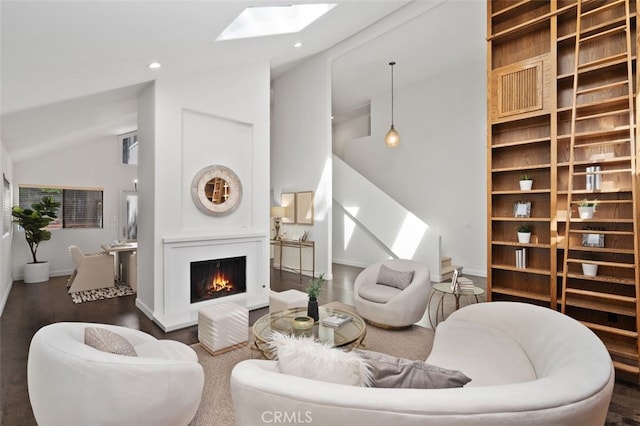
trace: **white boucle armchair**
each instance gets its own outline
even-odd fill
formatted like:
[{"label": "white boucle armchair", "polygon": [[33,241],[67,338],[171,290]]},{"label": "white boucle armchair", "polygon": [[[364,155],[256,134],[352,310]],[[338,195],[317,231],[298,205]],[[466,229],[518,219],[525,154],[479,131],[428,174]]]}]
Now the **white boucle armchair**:
[{"label": "white boucle armchair", "polygon": [[[38,330],[31,341],[27,366],[28,391],[35,418],[39,426],[82,425],[150,425],[185,426],[192,420],[198,408],[204,386],[204,373],[195,353],[188,345],[172,340],[159,340],[150,335],[138,330],[103,324],[62,322],[48,325]],[[134,348],[138,356],[127,356],[101,351],[84,343],[85,327],[98,327],[114,332],[128,341]]]},{"label": "white boucle armchair", "polygon": [[[357,277],[354,284],[354,302],[357,313],[371,324],[387,328],[400,328],[409,326],[421,320],[425,313],[431,288],[430,273],[427,267],[417,262],[404,259],[392,259],[376,263],[365,268]],[[410,284],[402,290],[391,286],[378,284],[378,278],[381,265],[385,265],[391,270],[403,272],[413,271],[413,278]]]}]

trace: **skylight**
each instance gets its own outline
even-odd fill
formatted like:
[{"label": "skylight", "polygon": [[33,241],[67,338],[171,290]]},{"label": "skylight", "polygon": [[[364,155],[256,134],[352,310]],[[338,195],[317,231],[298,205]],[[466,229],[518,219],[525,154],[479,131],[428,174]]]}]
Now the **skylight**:
[{"label": "skylight", "polygon": [[331,10],[337,4],[301,4],[297,5],[291,5],[271,6],[265,7],[259,6],[246,8],[222,33],[216,40],[220,41],[283,34],[299,32],[316,20]]}]

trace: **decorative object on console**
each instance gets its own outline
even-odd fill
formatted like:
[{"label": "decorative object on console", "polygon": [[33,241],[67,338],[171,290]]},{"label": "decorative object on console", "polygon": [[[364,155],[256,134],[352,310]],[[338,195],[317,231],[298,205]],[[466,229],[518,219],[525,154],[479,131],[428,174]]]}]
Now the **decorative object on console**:
[{"label": "decorative object on console", "polygon": [[385,143],[388,147],[393,148],[399,145],[400,139],[398,132],[394,129],[394,87],[393,68],[397,63],[393,61],[388,64],[391,68],[391,124],[390,128],[385,137]]},{"label": "decorative object on console", "polygon": [[270,210],[270,216],[274,218],[275,234],[274,239],[279,240],[282,238],[280,234],[280,230],[281,222],[282,218],[285,216],[286,212],[284,207],[280,206],[272,206]]},{"label": "decorative object on console", "polygon": [[46,260],[41,262],[37,260],[37,251],[40,244],[51,239],[51,232],[45,228],[57,218],[57,211],[61,204],[55,201],[52,195],[46,195],[41,197],[40,201],[31,205],[31,209],[24,209],[19,206],[12,207],[11,215],[13,216],[12,222],[16,223],[24,230],[25,238],[30,250],[32,257],[32,262],[25,264],[24,275],[24,283],[35,283],[47,281],[49,278],[49,264]]},{"label": "decorative object on console", "polygon": [[230,168],[220,165],[212,165],[202,169],[194,176],[191,187],[191,193],[193,201],[199,210],[208,215],[217,216],[223,216],[231,213],[238,207],[242,198],[242,185],[237,175]]},{"label": "decorative object on console", "polygon": [[316,278],[310,279],[310,284],[307,289],[307,293],[309,297],[308,308],[308,316],[314,319],[316,323],[319,319],[318,305],[317,298],[320,293],[321,288],[325,281],[323,272]]}]

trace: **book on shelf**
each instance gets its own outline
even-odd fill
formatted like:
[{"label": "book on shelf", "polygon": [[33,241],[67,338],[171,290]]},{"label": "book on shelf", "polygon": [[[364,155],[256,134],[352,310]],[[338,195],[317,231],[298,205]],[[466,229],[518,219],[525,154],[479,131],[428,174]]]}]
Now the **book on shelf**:
[{"label": "book on shelf", "polygon": [[515,250],[516,256],[516,268],[526,268],[526,248],[520,248]]},{"label": "book on shelf", "polygon": [[323,318],[321,322],[323,326],[334,328],[338,328],[348,322],[352,320],[351,316],[344,314],[333,313],[331,316]]}]

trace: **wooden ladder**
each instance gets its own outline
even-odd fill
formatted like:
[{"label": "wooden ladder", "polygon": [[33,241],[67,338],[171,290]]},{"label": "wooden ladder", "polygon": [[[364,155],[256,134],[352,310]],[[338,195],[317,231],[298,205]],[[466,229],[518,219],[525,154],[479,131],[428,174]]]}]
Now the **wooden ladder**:
[{"label": "wooden ladder", "polygon": [[[561,298],[561,310],[583,322],[603,340],[613,359],[616,370],[633,375],[638,379],[640,357],[638,337],[640,311],[638,306],[639,286],[638,263],[636,155],[632,43],[629,0],[603,1],[577,0],[577,8],[568,172],[566,228],[563,236],[559,235],[564,251]],[[594,217],[590,218],[578,213],[580,205],[595,201],[597,205]],[[584,262],[598,265],[597,275],[585,275],[581,267]]]}]

